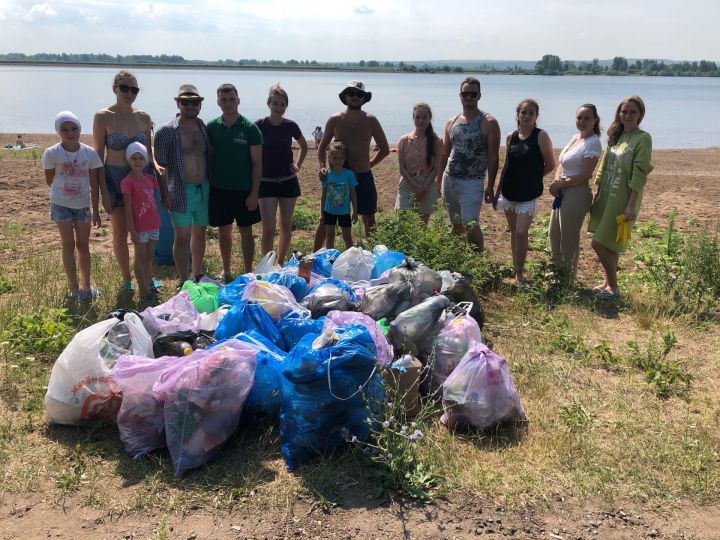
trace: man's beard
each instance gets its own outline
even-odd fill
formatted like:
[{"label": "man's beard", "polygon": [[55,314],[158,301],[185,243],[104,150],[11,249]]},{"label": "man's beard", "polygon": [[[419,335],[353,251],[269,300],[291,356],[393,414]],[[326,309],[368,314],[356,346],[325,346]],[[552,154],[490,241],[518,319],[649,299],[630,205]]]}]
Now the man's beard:
[{"label": "man's beard", "polygon": [[191,113],[185,112],[181,114],[182,117],[186,119],[194,119],[198,117],[199,115],[199,111],[195,112],[193,112]]}]

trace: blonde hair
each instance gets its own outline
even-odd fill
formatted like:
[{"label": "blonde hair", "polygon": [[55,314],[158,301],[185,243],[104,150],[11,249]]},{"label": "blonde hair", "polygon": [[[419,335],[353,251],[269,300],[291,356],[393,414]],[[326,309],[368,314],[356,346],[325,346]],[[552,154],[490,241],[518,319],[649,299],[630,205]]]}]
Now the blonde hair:
[{"label": "blonde hair", "polygon": [[332,154],[338,154],[338,153],[342,154],[344,158],[347,158],[347,146],[343,143],[339,141],[335,141],[330,144],[328,151],[328,156]]}]

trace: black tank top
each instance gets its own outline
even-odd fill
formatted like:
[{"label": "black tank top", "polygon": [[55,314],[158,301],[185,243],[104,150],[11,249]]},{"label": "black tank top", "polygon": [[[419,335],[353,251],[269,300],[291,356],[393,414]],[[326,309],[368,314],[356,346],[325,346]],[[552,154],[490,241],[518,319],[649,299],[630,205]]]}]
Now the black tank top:
[{"label": "black tank top", "polygon": [[503,181],[502,194],[505,199],[515,202],[526,202],[538,198],[543,192],[543,180],[544,160],[540,151],[538,139],[541,130],[537,126],[525,140],[519,139],[519,131],[513,131],[507,155],[508,165]]}]

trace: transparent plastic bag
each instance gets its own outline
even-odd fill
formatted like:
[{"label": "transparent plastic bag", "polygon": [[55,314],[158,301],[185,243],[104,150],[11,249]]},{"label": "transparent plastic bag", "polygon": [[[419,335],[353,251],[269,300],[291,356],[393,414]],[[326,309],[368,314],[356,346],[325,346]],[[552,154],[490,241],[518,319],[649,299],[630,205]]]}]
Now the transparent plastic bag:
[{"label": "transparent plastic bag", "polygon": [[254,268],[253,273],[257,275],[262,274],[271,273],[277,270],[280,267],[276,267],[277,255],[275,251],[269,251],[258,263]]},{"label": "transparent plastic bag", "polygon": [[374,265],[374,261],[373,254],[358,247],[350,247],[341,254],[334,262],[332,268],[331,277],[335,279],[351,282],[362,281],[367,281],[370,279]]},{"label": "transparent plastic bag", "polygon": [[171,456],[174,474],[179,477],[187,470],[198,467],[213,457],[220,449],[222,445],[236,430],[244,404],[253,385],[257,351],[249,346],[242,348],[242,344],[232,348],[222,345],[207,351],[196,351],[182,363],[164,372],[159,383],[155,385],[153,390],[164,402],[164,420],[167,446]]},{"label": "transparent plastic bag", "polygon": [[434,342],[434,353],[432,361],[430,383],[430,389],[432,393],[437,392],[447,378],[457,366],[468,350],[470,345],[474,341],[482,342],[482,337],[480,329],[476,321],[468,315],[461,315],[449,319],[437,335]]},{"label": "transparent plastic bag", "polygon": [[162,333],[170,333],[178,331],[191,331],[196,332],[199,330],[200,320],[199,314],[197,310],[190,300],[188,292],[180,292],[164,303],[154,307],[148,307],[141,313],[143,322],[151,337],[154,337]]},{"label": "transparent plastic bag", "polygon": [[484,429],[492,427],[503,422],[525,420],[525,413],[521,404],[519,394],[513,384],[506,360],[478,341],[472,341],[468,351],[455,369],[444,382],[442,402],[444,413],[441,418],[441,422],[447,425],[450,429],[463,428],[471,426]]},{"label": "transparent plastic bag", "polygon": [[399,314],[390,324],[390,329],[388,335],[388,340],[392,344],[397,355],[411,354],[425,361],[430,352],[435,338],[445,322],[444,312],[452,304],[446,296],[438,295],[429,298],[417,305]]},{"label": "transparent plastic bag", "polygon": [[362,299],[361,306],[361,311],[377,321],[385,317],[388,320],[392,320],[399,314],[413,306],[414,288],[408,279],[402,279],[398,278],[395,282],[376,286],[365,289]]},{"label": "transparent plastic bag", "polygon": [[334,279],[328,279],[328,280],[317,282],[309,291],[301,303],[301,305],[310,311],[311,317],[316,318],[326,314],[332,310],[338,310],[343,311],[350,310],[356,298],[354,293],[347,283]]},{"label": "transparent plastic bag", "polygon": [[152,390],[153,386],[158,382],[163,371],[185,360],[171,355],[153,359],[141,356],[127,355],[120,357],[110,372],[110,376],[122,392],[122,401],[117,417],[117,422],[120,438],[128,454],[136,459],[166,445],[164,427],[164,404]]},{"label": "transparent plastic bag", "polygon": [[242,295],[242,299],[248,301],[252,300],[261,305],[274,321],[277,321],[292,311],[300,316],[308,316],[309,312],[298,303],[290,290],[286,287],[263,281],[256,280],[246,285]]}]

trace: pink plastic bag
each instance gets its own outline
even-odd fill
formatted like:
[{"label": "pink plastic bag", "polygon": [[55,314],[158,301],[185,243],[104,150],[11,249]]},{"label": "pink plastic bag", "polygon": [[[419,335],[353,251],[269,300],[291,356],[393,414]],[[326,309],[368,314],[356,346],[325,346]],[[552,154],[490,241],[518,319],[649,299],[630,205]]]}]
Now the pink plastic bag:
[{"label": "pink plastic bag", "polygon": [[384,334],[373,318],[361,312],[350,312],[333,310],[327,314],[323,329],[345,326],[351,324],[358,324],[365,327],[368,331],[376,346],[377,352],[377,362],[380,367],[384,367],[391,363],[393,358],[393,347],[388,342]]},{"label": "pink plastic bag", "polygon": [[444,382],[457,366],[467,352],[472,341],[482,342],[482,336],[478,323],[471,317],[467,315],[460,315],[449,320],[435,338],[430,385],[431,392],[435,392],[441,388]]},{"label": "pink plastic bag", "polygon": [[119,358],[109,374],[122,391],[123,398],[117,418],[119,434],[127,452],[135,459],[156,449],[165,447],[163,400],[151,390],[164,371],[182,362],[187,361],[185,357],[166,356],[155,359],[139,356],[125,355]]},{"label": "pink plastic bag", "polygon": [[209,351],[199,350],[186,357],[184,362],[164,372],[160,382],[154,388],[160,399],[164,399],[164,420],[167,445],[171,455],[175,475],[179,476],[188,470],[200,466],[215,455],[224,443],[236,430],[242,410],[253,383],[256,364],[256,350],[251,347],[241,348],[235,344],[233,348],[220,346]]},{"label": "pink plastic bag", "polygon": [[174,296],[164,303],[154,307],[148,307],[141,313],[144,325],[153,339],[158,335],[162,333],[170,333],[180,331],[187,331],[198,332],[201,324],[200,316],[196,308],[191,302],[188,294],[185,290]]},{"label": "pink plastic bag", "polygon": [[485,429],[503,422],[525,419],[525,413],[522,407],[519,394],[515,388],[505,359],[478,341],[470,342],[469,349],[456,368],[444,382],[442,403],[444,411],[440,421],[452,429],[472,426]]}]

